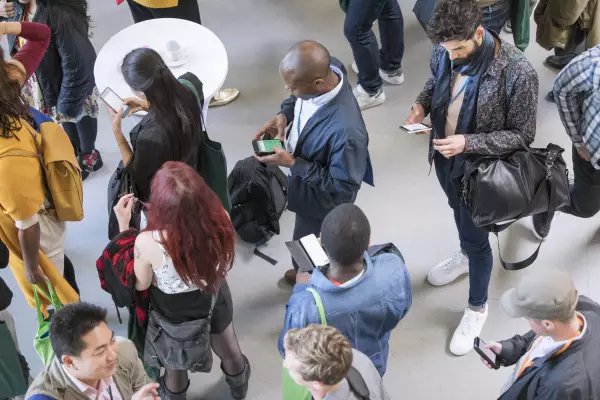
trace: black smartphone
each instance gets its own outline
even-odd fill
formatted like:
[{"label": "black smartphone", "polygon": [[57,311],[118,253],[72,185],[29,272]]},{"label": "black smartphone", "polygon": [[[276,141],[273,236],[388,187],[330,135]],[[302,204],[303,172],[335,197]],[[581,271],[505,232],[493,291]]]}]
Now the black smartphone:
[{"label": "black smartphone", "polygon": [[122,99],[108,86],[101,94],[101,98],[107,106],[111,108],[116,114],[121,107],[125,108],[123,112],[122,118],[124,118],[128,115],[130,107],[126,106]]},{"label": "black smartphone", "polygon": [[500,364],[498,355],[491,350],[485,347],[486,346],[485,342],[478,337],[474,338],[474,348],[477,353],[491,366],[495,369],[500,369]]},{"label": "black smartphone", "polygon": [[274,154],[274,147],[284,148],[283,141],[275,139],[270,140],[257,140],[252,142],[253,148],[256,155],[261,156],[271,155]]}]

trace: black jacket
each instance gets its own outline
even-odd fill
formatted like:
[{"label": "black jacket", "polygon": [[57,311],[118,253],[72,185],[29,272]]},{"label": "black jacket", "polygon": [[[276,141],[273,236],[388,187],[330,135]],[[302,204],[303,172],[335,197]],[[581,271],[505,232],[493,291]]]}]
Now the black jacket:
[{"label": "black jacket", "polygon": [[67,29],[63,27],[59,28],[50,20],[46,20],[42,12],[38,9],[33,21],[46,24],[51,28],[52,34],[49,46],[35,73],[39,82],[45,105],[49,107],[57,107],[59,112],[70,117],[76,117],[82,112],[84,101],[92,92],[96,84],[93,71],[96,58],[96,52],[89,38],[88,31],[84,20],[74,19],[70,22]]},{"label": "black jacket", "polygon": [[[499,399],[504,400],[600,400],[600,305],[581,295],[576,309],[585,316],[587,325],[585,333],[581,339],[574,342],[563,352],[556,356],[549,355],[535,360],[532,366],[527,369]],[[517,335],[510,339],[502,342],[502,350],[500,357],[505,366],[514,365],[528,350],[536,338],[536,334],[531,331],[522,336]]]},{"label": "black jacket", "polygon": [[[199,146],[193,149],[189,149],[187,156],[182,159],[177,158],[174,154],[171,146],[165,145],[166,138],[163,130],[156,120],[156,116],[151,107],[148,112],[138,124],[131,130],[130,135],[131,142],[133,149],[133,158],[128,165],[132,174],[138,197],[141,201],[146,202],[149,200],[151,182],[154,175],[162,166],[165,162],[172,161],[179,161],[184,162],[194,168],[197,168]],[[180,79],[185,79],[193,83],[200,97],[203,97],[202,84],[200,80],[193,74],[188,72],[181,76]],[[200,105],[196,105],[195,112],[201,113]],[[202,131],[197,133],[202,136]]]},{"label": "black jacket", "polygon": [[[368,134],[360,110],[347,79],[344,65],[338,60],[332,57],[332,64],[344,73],[344,82],[340,91],[335,98],[318,109],[307,122],[299,137],[294,153],[296,160],[291,172],[288,190],[288,209],[302,216],[322,219],[337,205],[354,202],[363,181],[373,186],[373,172],[368,147]],[[293,122],[296,97],[291,96],[281,104],[281,113],[285,115],[289,124]]]}]

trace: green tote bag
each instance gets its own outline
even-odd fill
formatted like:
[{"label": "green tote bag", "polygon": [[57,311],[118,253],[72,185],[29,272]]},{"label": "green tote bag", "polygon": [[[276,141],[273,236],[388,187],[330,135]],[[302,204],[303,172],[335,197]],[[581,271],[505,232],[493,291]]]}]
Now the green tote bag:
[{"label": "green tote bag", "polygon": [[54,356],[54,353],[51,344],[49,334],[50,322],[45,320],[41,308],[38,292],[42,293],[51,303],[55,311],[58,311],[62,306],[62,305],[49,281],[47,281],[48,293],[45,293],[39,286],[35,285],[33,290],[35,299],[38,322],[38,329],[34,341],[34,348],[44,364],[44,366],[48,366],[51,362]]},{"label": "green tote bag", "polygon": [[[287,369],[283,367],[282,376],[282,384],[283,394],[282,399],[289,400],[311,400],[312,396],[308,389],[298,385],[291,377]],[[322,325],[327,325],[327,322],[322,301],[319,294],[312,288],[305,289],[311,292],[315,300],[320,316]]]}]

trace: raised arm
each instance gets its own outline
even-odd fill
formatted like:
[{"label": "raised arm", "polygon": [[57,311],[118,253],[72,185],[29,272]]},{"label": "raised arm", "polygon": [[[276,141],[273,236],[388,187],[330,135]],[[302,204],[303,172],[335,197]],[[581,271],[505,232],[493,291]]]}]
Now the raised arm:
[{"label": "raised arm", "polygon": [[50,42],[51,32],[49,27],[43,24],[28,22],[2,22],[0,25],[0,32],[4,35],[16,35],[26,39],[26,42],[14,56],[10,63],[19,67],[24,74],[22,77],[16,77],[22,84],[34,73],[42,59]]}]

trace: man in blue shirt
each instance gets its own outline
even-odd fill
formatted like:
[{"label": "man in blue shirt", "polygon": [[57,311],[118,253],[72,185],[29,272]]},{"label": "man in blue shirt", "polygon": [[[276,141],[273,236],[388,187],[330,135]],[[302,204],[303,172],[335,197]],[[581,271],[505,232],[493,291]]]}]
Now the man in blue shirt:
[{"label": "man in blue shirt", "polygon": [[[600,209],[600,45],[586,51],[571,61],[560,73],[555,80],[553,87],[554,98],[565,129],[573,144],[572,151],[574,182],[571,188],[571,204],[559,211],[582,218],[589,218],[595,216]],[[534,230],[540,238],[547,236],[550,226],[546,223],[544,214],[540,214],[533,217]]]},{"label": "man in blue shirt", "polygon": [[353,347],[369,357],[381,375],[385,373],[389,349],[388,344],[390,332],[406,314],[412,303],[411,285],[408,272],[401,257],[395,254],[385,253],[371,257],[367,251],[370,240],[370,224],[364,213],[354,204],[343,204],[332,210],[323,221],[321,232],[321,242],[330,260],[329,268],[325,271],[314,269],[312,275],[303,272],[299,273],[293,294],[287,307],[284,327],[279,340],[279,351],[284,356],[283,338],[288,330],[322,323],[314,297],[307,289],[312,288],[318,293],[322,301],[327,323],[341,331],[350,341]]}]

